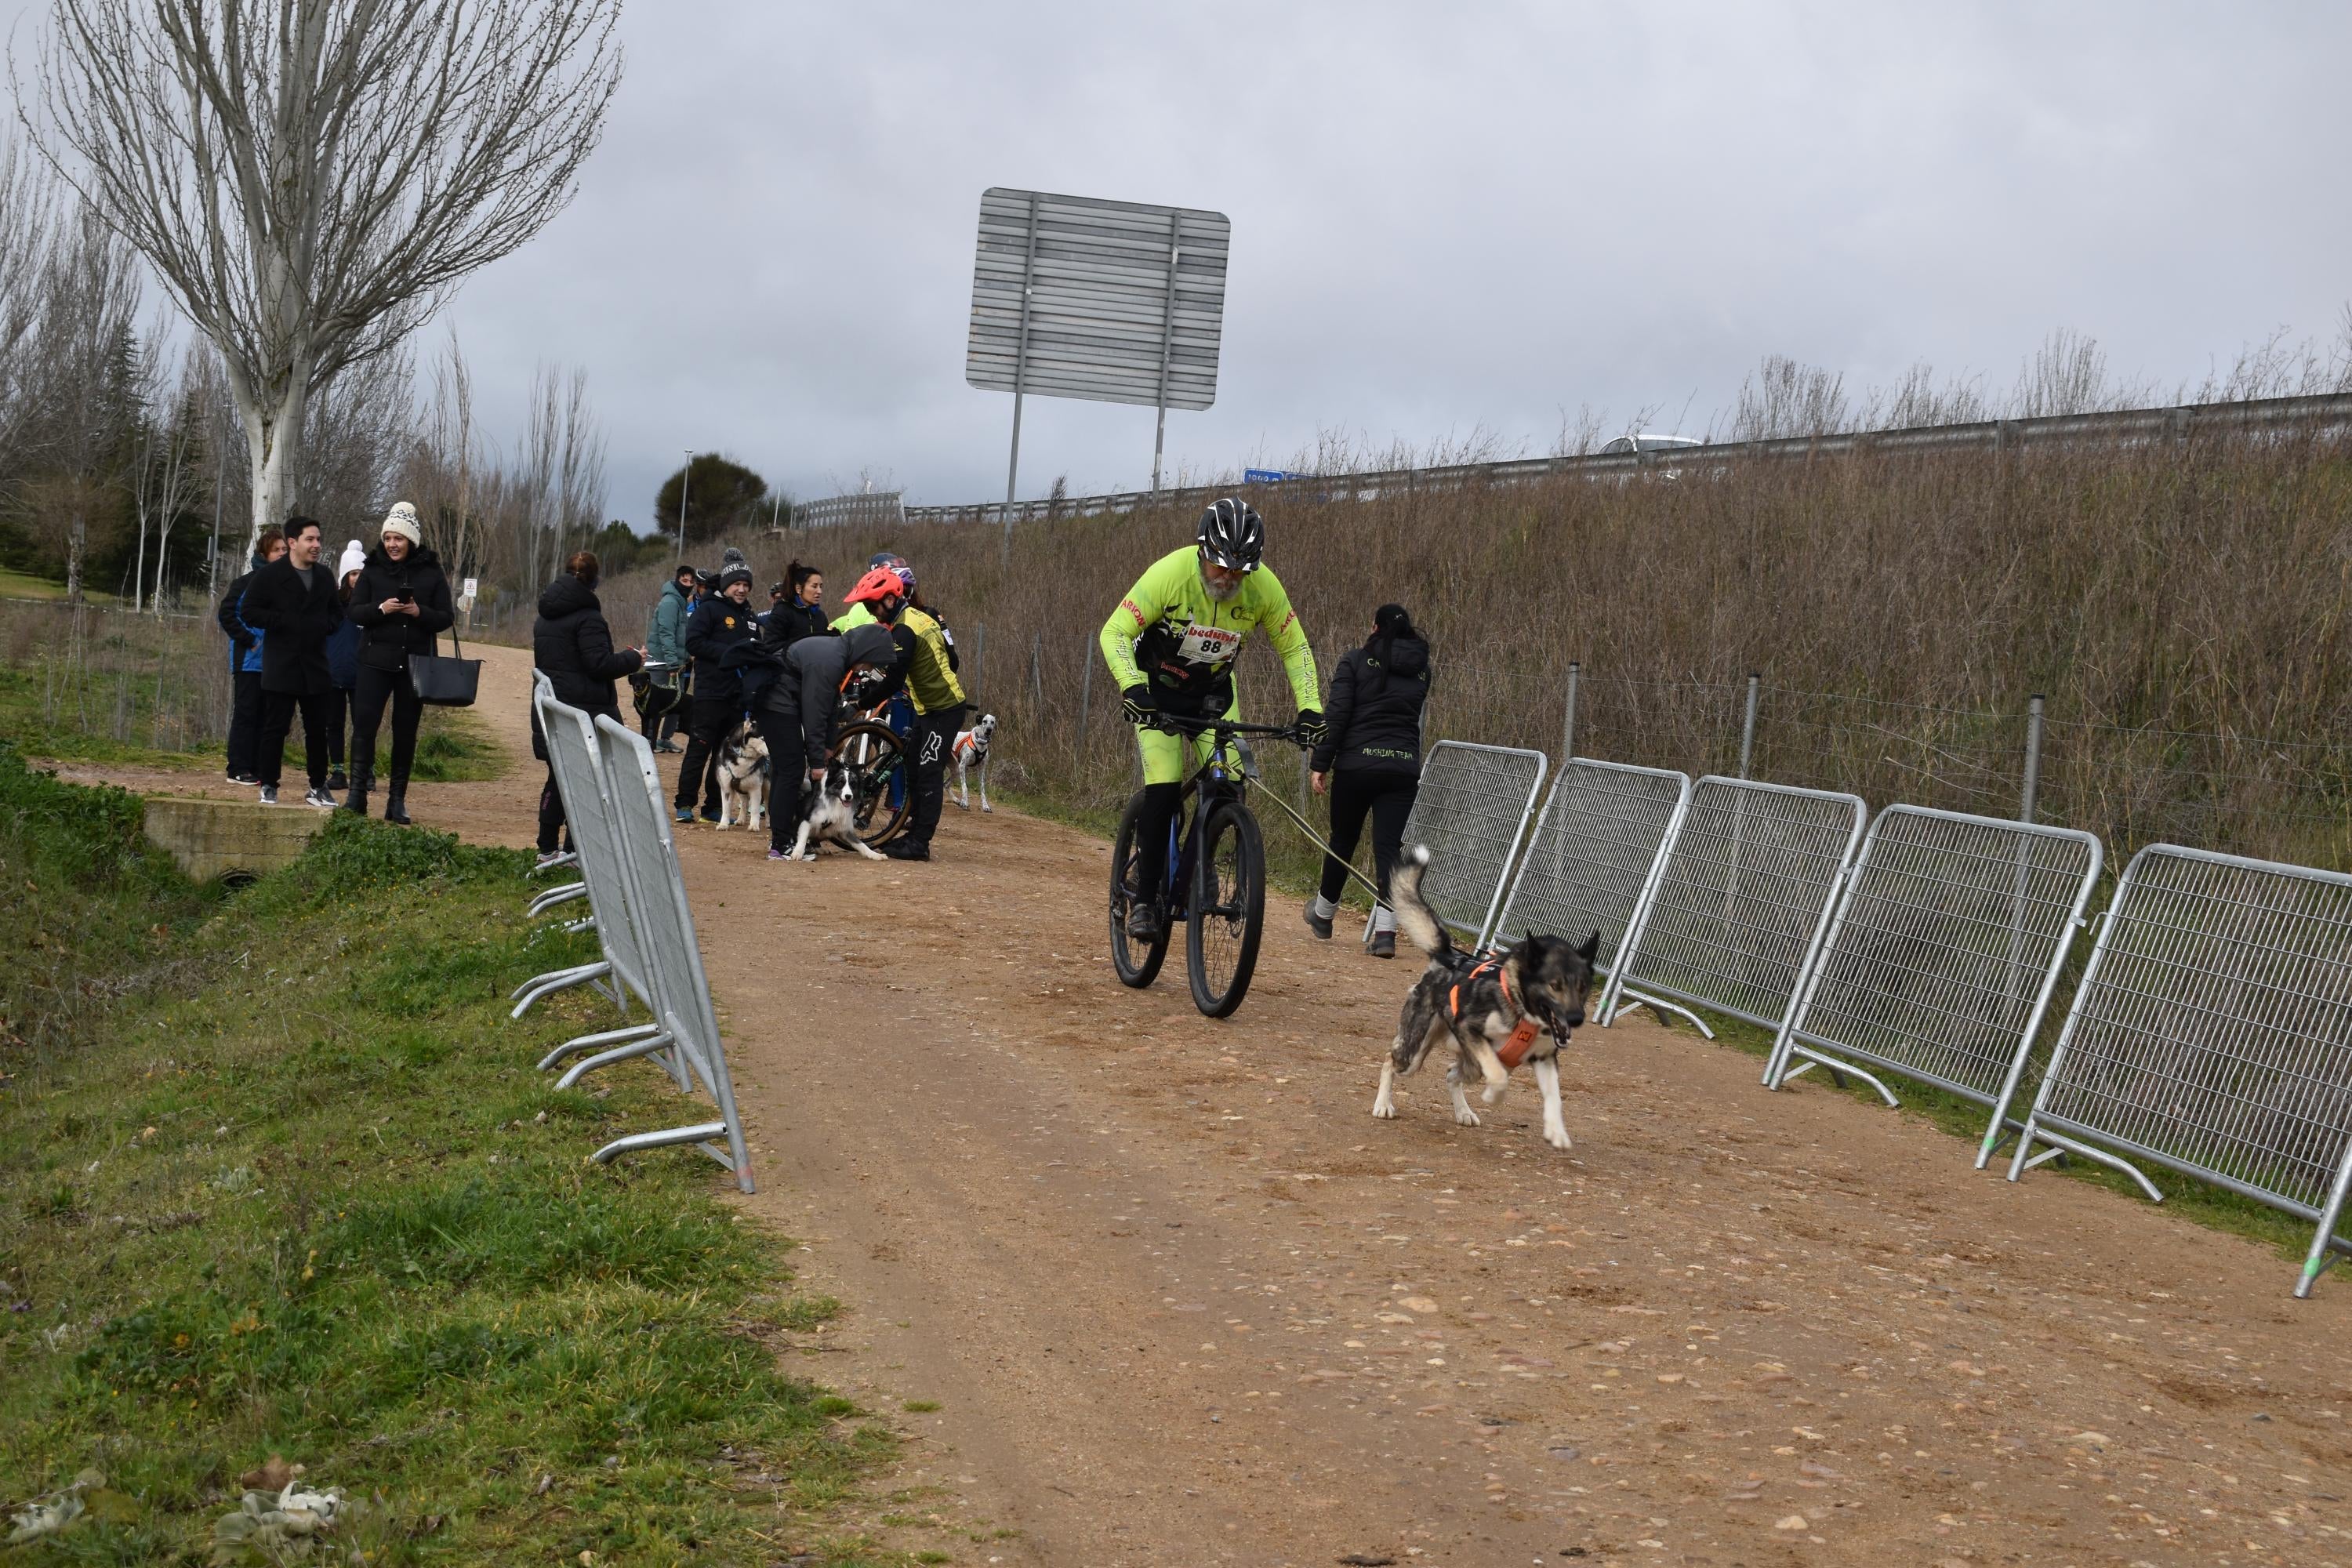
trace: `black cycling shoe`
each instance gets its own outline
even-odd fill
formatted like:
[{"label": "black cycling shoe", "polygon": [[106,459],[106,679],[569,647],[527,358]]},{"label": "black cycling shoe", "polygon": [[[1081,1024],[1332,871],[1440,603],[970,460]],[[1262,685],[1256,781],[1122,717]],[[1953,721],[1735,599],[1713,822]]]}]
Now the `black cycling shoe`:
[{"label": "black cycling shoe", "polygon": [[879,852],[888,858],[906,861],[929,861],[930,857],[927,844],[901,837],[884,845]]},{"label": "black cycling shoe", "polygon": [[1149,942],[1158,940],[1162,932],[1158,909],[1147,902],[1137,902],[1130,907],[1126,924],[1127,934],[1130,940]]},{"label": "black cycling shoe", "polygon": [[1370,947],[1370,956],[1382,959],[1393,959],[1396,950],[1394,931],[1376,931],[1372,936]]},{"label": "black cycling shoe", "polygon": [[1328,941],[1332,938],[1334,930],[1333,920],[1317,915],[1314,906],[1310,903],[1302,909],[1302,919],[1318,939]]}]

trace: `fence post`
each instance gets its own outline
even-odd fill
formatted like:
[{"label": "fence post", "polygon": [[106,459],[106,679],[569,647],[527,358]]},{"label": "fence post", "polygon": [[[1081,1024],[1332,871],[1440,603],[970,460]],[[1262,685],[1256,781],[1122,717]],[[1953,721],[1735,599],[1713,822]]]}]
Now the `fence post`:
[{"label": "fence post", "polygon": [[[978,703],[981,697],[984,675],[985,627],[984,623],[976,623],[974,630],[972,679],[968,684],[969,692]],[[975,714],[975,721],[982,715]]]},{"label": "fence post", "polygon": [[1575,733],[1580,675],[1580,662],[1570,661],[1568,669],[1561,760],[1563,768],[1574,757]]},{"label": "fence post", "polygon": [[1094,661],[1089,658],[1085,658],[1082,651],[1082,681],[1080,700],[1073,744],[1074,769],[1082,762],[1083,745],[1090,701],[1091,677]]},{"label": "fence post", "polygon": [[2045,700],[2043,694],[2036,693],[2030,698],[2021,796],[2019,821],[2029,823],[2035,821],[2043,736]]},{"label": "fence post", "polygon": [[1033,711],[1042,715],[1044,706],[1041,667],[1042,632],[1033,634],[1032,682]]},{"label": "fence post", "polygon": [[1750,777],[1754,738],[1760,694],[1760,674],[1752,670],[1748,676],[1746,701],[1741,738],[1738,776],[1743,780]]}]

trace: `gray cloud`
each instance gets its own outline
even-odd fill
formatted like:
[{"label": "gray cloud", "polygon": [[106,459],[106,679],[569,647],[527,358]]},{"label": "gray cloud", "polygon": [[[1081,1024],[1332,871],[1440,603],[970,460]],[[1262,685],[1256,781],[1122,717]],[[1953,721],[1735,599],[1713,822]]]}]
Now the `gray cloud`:
[{"label": "gray cloud", "polygon": [[[1219,405],[1169,419],[1171,464],[1201,472],[1296,452],[1332,428],[1380,446],[1485,429],[1541,450],[1580,405],[1703,425],[1768,352],[1884,382],[1920,359],[2001,388],[2053,327],[2098,338],[2119,373],[2189,382],[2279,329],[2327,338],[2351,289],[2352,205],[2341,199],[2352,11],[2318,4],[2225,8],[2143,3],[1949,7],[1567,5],[782,5],[761,0],[633,0],[625,88],[577,203],[538,243],[474,279],[450,310],[492,410],[519,409],[535,360],[584,363],[613,443],[614,512],[645,525],[657,479],[688,446],[726,449],[801,495],[824,494],[868,468],[930,501],[1001,496],[1011,399],[966,388],[961,369],[977,196],[991,184],[1219,208],[1234,223]],[[1141,486],[1150,469],[1152,411],[1038,398],[1024,416],[1024,494]]]}]

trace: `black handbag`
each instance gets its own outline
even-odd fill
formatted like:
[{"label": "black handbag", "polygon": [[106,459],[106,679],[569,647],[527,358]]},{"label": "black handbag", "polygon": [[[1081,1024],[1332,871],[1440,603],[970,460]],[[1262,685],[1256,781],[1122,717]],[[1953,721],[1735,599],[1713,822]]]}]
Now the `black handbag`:
[{"label": "black handbag", "polygon": [[[421,703],[439,706],[469,707],[476,702],[482,660],[455,657],[411,655],[408,658],[408,672],[413,688]],[[462,653],[462,647],[453,626],[451,632],[453,647]]]}]

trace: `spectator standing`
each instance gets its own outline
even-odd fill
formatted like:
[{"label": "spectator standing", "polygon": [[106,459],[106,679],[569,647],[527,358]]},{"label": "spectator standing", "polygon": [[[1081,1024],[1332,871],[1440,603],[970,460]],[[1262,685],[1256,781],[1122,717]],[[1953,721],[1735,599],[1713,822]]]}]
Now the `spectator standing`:
[{"label": "spectator standing", "polygon": [[331,567],[320,559],[323,542],[318,521],[299,516],[289,519],[286,529],[287,555],[257,571],[243,597],[240,615],[247,623],[265,632],[261,680],[263,707],[257,764],[261,804],[277,805],[286,742],[298,710],[302,719],[309,788],[304,804],[329,809],[335,804],[325,786],[329,761],[327,733],[333,689],[325,644],[344,616]]},{"label": "spectator standing", "polygon": [[1373,633],[1364,645],[1343,655],[1333,673],[1327,700],[1328,733],[1310,756],[1312,787],[1329,795],[1331,836],[1318,893],[1303,916],[1317,937],[1328,940],[1351,860],[1368,816],[1371,822],[1374,863],[1382,900],[1373,912],[1371,952],[1374,957],[1394,957],[1396,917],[1386,900],[1406,824],[1417,794],[1422,717],[1432,675],[1429,647],[1402,606],[1390,603],[1376,611]]},{"label": "spectator standing", "polygon": [[344,808],[364,816],[373,779],[378,731],[387,705],[392,709],[392,748],[384,819],[406,826],[405,788],[412,770],[422,709],[409,669],[410,658],[436,656],[438,633],[454,626],[455,607],[447,580],[435,552],[426,547],[412,504],[395,501],[382,526],[378,549],[366,555],[352,595],[350,616],[362,629],[353,700],[352,778]]},{"label": "spectator standing", "polygon": [[[583,550],[569,557],[565,573],[548,584],[540,596],[533,633],[534,667],[547,675],[556,698],[568,705],[620,721],[620,708],[614,682],[636,671],[646,660],[643,648],[615,648],[594,588],[601,569],[594,552]],[[542,859],[556,853],[558,834],[565,829],[564,811],[551,767],[541,797],[538,849]],[[534,706],[532,726],[534,755],[544,763],[548,755]]]},{"label": "spectator standing", "polygon": [[789,565],[783,585],[784,595],[772,609],[762,627],[762,643],[780,655],[801,637],[825,634],[830,630],[822,609],[824,581],[823,573],[794,559]]},{"label": "spectator standing", "polygon": [[216,622],[229,640],[232,679],[232,706],[226,742],[226,774],[230,783],[257,785],[258,745],[262,707],[261,686],[263,633],[247,624],[239,614],[244,595],[259,569],[285,554],[284,534],[275,528],[261,532],[247,570],[233,581],[216,608]]},{"label": "spectator standing", "polygon": [[877,623],[889,626],[906,676],[907,696],[912,710],[907,740],[910,778],[909,820],[906,833],[886,845],[881,852],[898,860],[929,860],[929,847],[943,809],[945,772],[952,744],[967,711],[954,650],[942,624],[918,602],[913,568],[903,563],[894,569],[877,569],[847,596],[868,606]]},{"label": "spectator standing", "polygon": [[[686,679],[685,628],[693,607],[697,572],[690,564],[679,563],[650,613],[645,648],[646,664],[668,667],[650,672],[649,680],[666,690],[676,691]],[[674,752],[679,749],[667,739],[678,726],[678,715],[684,705],[680,700],[658,714],[649,710],[644,721],[644,734],[656,752]]]},{"label": "spectator standing", "polygon": [[743,718],[742,683],[737,668],[726,662],[727,651],[755,637],[758,628],[750,607],[753,574],[740,561],[725,569],[718,595],[698,605],[688,623],[684,647],[693,661],[693,694],[687,747],[674,804],[677,822],[691,823],[697,795],[701,796],[703,820],[715,824],[719,819],[719,752],[726,737]]}]

